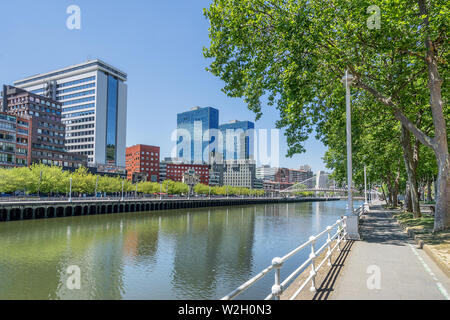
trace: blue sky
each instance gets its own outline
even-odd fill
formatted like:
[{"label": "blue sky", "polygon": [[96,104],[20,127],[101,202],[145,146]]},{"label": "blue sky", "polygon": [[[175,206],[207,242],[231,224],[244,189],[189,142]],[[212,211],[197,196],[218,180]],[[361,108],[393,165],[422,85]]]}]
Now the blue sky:
[{"label": "blue sky", "polygon": [[[162,156],[169,156],[174,143],[170,139],[172,131],[176,128],[176,114],[188,110],[194,106],[212,106],[220,110],[220,124],[234,119],[254,121],[255,116],[241,99],[229,98],[220,90],[225,83],[204,70],[209,63],[202,55],[202,48],[209,45],[208,30],[209,24],[203,15],[203,8],[208,7],[211,0],[179,0],[165,1],[143,0],[116,1],[98,0],[94,1],[82,0],[70,1],[61,0],[15,1],[2,2],[0,25],[4,47],[0,51],[0,82],[11,85],[17,79],[98,58],[128,73],[128,101],[127,146],[140,143],[160,146]],[[306,153],[289,158],[285,157],[287,146],[285,136],[280,133],[280,166],[295,168],[308,163],[314,171],[325,169],[322,159],[326,148],[312,137],[306,143]],[[263,117],[255,123],[256,128],[272,129],[279,118],[278,110],[265,104]],[[75,4],[81,8],[81,30],[69,30],[66,26],[66,21],[69,16],[66,12],[67,6]]]}]

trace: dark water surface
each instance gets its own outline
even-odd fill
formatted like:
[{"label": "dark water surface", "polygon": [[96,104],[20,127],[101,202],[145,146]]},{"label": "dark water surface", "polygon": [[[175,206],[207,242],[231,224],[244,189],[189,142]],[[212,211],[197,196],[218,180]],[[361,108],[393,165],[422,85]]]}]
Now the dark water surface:
[{"label": "dark water surface", "polygon": [[[345,211],[345,201],[257,205],[237,207],[207,208],[75,217],[40,220],[0,223],[0,299],[219,299],[269,265],[273,257],[283,255],[335,222]],[[268,294],[273,283],[273,274],[269,274],[266,278],[240,297],[244,299],[262,299]],[[67,288],[68,266],[77,265],[81,273],[81,288],[73,290]],[[308,257],[309,251],[304,250],[282,268],[283,279]]]}]

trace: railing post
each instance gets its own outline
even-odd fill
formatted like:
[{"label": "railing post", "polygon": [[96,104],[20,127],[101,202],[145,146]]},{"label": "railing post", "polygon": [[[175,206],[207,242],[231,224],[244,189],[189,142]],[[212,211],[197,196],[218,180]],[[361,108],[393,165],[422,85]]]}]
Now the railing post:
[{"label": "railing post", "polygon": [[330,227],[329,225],[326,230],[327,230],[328,236],[327,241],[328,253],[327,251],[328,261],[328,266],[330,266],[332,265],[331,258],[332,253],[331,250],[331,237],[330,233],[332,229],[331,225]]},{"label": "railing post", "polygon": [[282,293],[281,279],[280,270],[283,264],[283,262],[280,257],[276,257],[272,260],[272,264],[275,270],[275,282],[273,286],[272,287],[272,293],[275,298],[275,300],[280,300],[280,297]]},{"label": "railing post", "polygon": [[347,228],[347,224],[346,217],[347,219],[346,215],[343,219],[342,223],[343,227],[342,230],[343,228],[343,236],[342,238],[344,243],[345,243],[347,239],[346,240]]},{"label": "railing post", "polygon": [[342,232],[342,219],[338,220],[337,219],[338,226],[337,235],[338,233],[337,242],[337,251],[340,252],[341,250],[341,242],[342,236],[341,238]]},{"label": "railing post", "polygon": [[314,246],[315,248],[315,244],[316,238],[313,236],[312,235],[309,239],[311,242],[311,252],[310,256],[311,260],[311,268],[310,275],[312,276],[311,281],[311,285],[310,290],[311,292],[315,292],[316,290],[315,281],[316,273],[317,275],[315,268],[315,260],[316,256]]}]

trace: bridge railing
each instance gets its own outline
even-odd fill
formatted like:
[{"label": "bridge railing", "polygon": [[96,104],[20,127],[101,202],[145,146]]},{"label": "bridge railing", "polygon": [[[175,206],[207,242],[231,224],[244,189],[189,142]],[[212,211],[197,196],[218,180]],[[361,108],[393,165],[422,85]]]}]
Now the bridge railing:
[{"label": "bridge railing", "polygon": [[[277,257],[273,258],[272,264],[220,300],[231,300],[241,294],[267,275],[270,271],[275,270],[275,281],[270,293],[264,300],[269,300],[273,299],[278,300],[289,284],[294,280],[297,275],[308,267],[311,267],[310,275],[302,283],[296,291],[288,298],[293,301],[307,285],[311,283],[310,291],[316,291],[315,278],[318,270],[327,262],[328,266],[332,264],[331,259],[332,253],[336,250],[340,251],[341,243],[346,241],[347,232],[346,217],[344,216],[319,234],[310,237],[308,241],[299,246],[281,258]],[[308,259],[305,261],[283,281],[281,279],[281,269],[284,263],[292,257],[309,246],[311,251]],[[316,249],[316,243],[322,236],[327,236],[325,243],[318,249]],[[322,261],[316,261],[324,250],[328,251]],[[336,230],[333,235],[333,230]]]}]

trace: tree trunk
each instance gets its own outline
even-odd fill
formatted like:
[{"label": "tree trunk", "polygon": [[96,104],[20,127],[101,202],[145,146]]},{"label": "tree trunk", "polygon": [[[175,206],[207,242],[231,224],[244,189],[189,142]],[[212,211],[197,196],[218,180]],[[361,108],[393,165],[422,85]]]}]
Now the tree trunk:
[{"label": "tree trunk", "polygon": [[406,184],[405,199],[405,210],[408,212],[413,212],[412,200],[410,186],[409,187],[409,183],[407,180]]},{"label": "tree trunk", "polygon": [[446,154],[442,155],[438,158],[438,175],[435,202],[436,200],[434,231],[440,231],[450,227],[450,185],[450,162],[449,155],[447,150]]},{"label": "tree trunk", "polygon": [[406,211],[413,212],[415,218],[421,217],[421,213],[420,208],[418,194],[416,172],[418,161],[418,153],[419,147],[417,142],[413,149],[411,145],[411,140],[410,133],[403,124],[401,127],[401,140],[405,165],[407,173],[408,179],[408,183],[410,191],[411,209]]},{"label": "tree trunk", "polygon": [[381,187],[383,194],[384,199],[386,203],[386,205],[389,205],[387,195],[386,194],[383,186],[381,186]]},{"label": "tree trunk", "polygon": [[399,186],[400,174],[400,170],[399,172],[398,170],[397,175],[394,181],[393,194],[393,199],[394,207],[396,207],[398,206],[398,202]]},{"label": "tree trunk", "polygon": [[432,196],[431,184],[431,180],[429,178],[427,181],[427,202],[429,202],[429,203],[433,201]]},{"label": "tree trunk", "polygon": [[425,17],[424,20],[425,27],[423,31],[424,35],[425,45],[427,50],[426,57],[426,62],[428,69],[428,85],[430,92],[430,104],[432,112],[435,136],[433,139],[433,149],[436,156],[438,167],[438,178],[435,216],[434,231],[440,231],[450,226],[450,191],[450,163],[447,138],[447,129],[443,111],[444,104],[443,104],[441,88],[443,81],[439,75],[438,66],[438,53],[434,44],[429,35],[429,23],[427,3],[425,0],[418,0],[419,9],[421,14]]},{"label": "tree trunk", "polygon": [[391,176],[392,176],[390,172],[388,175],[387,182],[388,193],[389,203],[390,207],[394,207],[395,206],[393,196],[393,188]]}]

